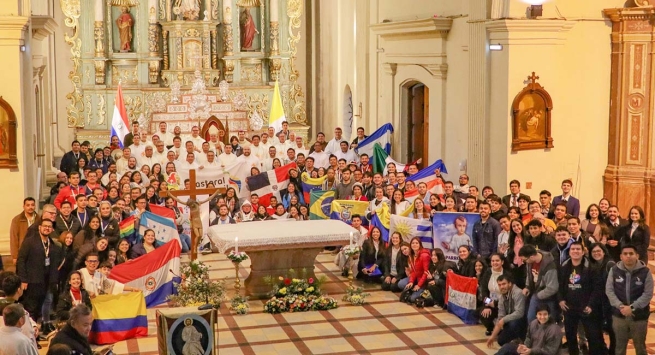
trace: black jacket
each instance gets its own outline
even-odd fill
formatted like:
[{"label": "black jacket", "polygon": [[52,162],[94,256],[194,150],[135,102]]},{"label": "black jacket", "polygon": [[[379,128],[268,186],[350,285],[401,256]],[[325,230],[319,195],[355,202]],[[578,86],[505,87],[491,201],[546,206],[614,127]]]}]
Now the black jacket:
[{"label": "black jacket", "polygon": [[457,268],[455,271],[456,274],[467,277],[476,277],[475,267],[475,263],[477,260],[477,256],[472,253],[464,262],[461,257],[457,263]]},{"label": "black jacket", "polygon": [[620,247],[621,249],[620,241],[620,237],[618,237],[617,232],[624,226],[628,224],[628,221],[624,219],[619,217],[618,226],[614,226],[609,219],[604,219],[610,234],[608,240],[615,240],[620,242],[616,247],[612,247],[607,244],[605,245],[611,258],[616,262],[620,261]]},{"label": "black jacket", "polygon": [[383,273],[386,272],[384,262],[386,250],[385,251],[384,243],[381,239],[379,243],[377,255],[376,257],[376,251],[373,242],[373,240],[369,238],[363,243],[362,248],[359,259],[359,263],[360,269],[369,265],[374,264],[378,265],[378,267]]},{"label": "black jacket", "polygon": [[104,231],[100,234],[106,236],[108,240],[108,248],[117,248],[118,243],[120,239],[120,233],[119,224],[117,220],[112,217],[110,217],[107,219],[101,217],[101,223],[100,230],[104,229]]},{"label": "black jacket", "polygon": [[44,247],[40,237],[33,237],[31,238],[26,238],[20,248],[16,265],[16,274],[20,277],[22,282],[30,284],[44,284],[47,278],[48,286],[53,286],[58,284],[58,267],[62,261],[61,248],[49,237],[49,256],[50,262],[49,266],[45,267],[46,257]]},{"label": "black jacket", "polygon": [[79,334],[70,324],[66,324],[53,338],[50,344],[50,346],[57,344],[64,344],[70,347],[73,353],[81,355],[92,355],[93,353],[89,344],[87,338]]},{"label": "black jacket", "polygon": [[82,156],[88,164],[88,160],[86,156],[80,152],[78,154],[76,159],[74,152],[70,151],[65,153],[61,161],[60,166],[60,170],[64,173],[69,174],[73,171],[79,171],[78,163],[78,159]]},{"label": "black jacket", "polygon": [[631,223],[621,227],[616,231],[615,238],[620,240],[620,245],[631,244],[635,246],[639,255],[639,260],[643,261],[648,266],[648,255],[647,251],[649,246],[650,240],[650,231],[649,226],[645,225],[637,227],[637,229],[630,236],[632,227]]},{"label": "black jacket", "polygon": [[559,271],[559,282],[558,301],[565,301],[570,311],[577,312],[581,312],[588,306],[593,309],[591,315],[596,316],[601,316],[601,305],[600,301],[604,292],[604,286],[601,282],[601,275],[591,269],[588,259],[583,258],[581,264],[576,267],[573,266],[571,259],[566,260],[562,265]]},{"label": "black jacket", "polygon": [[543,233],[536,237],[532,237],[528,232],[524,239],[524,244],[529,244],[535,246],[539,250],[550,252],[557,244],[556,240],[550,236]]},{"label": "black jacket", "polygon": [[[70,311],[73,307],[73,302],[69,287],[65,287],[62,293],[60,293],[56,312],[57,316],[61,318],[64,312]],[[92,309],[92,305],[89,294],[85,289],[80,289],[81,293],[82,301],[89,309]]]},{"label": "black jacket", "polygon": [[54,237],[58,239],[61,234],[65,231],[71,231],[73,239],[82,228],[79,220],[71,214],[67,220],[64,220],[62,215],[58,214],[56,218],[54,230]]},{"label": "black jacket", "polygon": [[[399,280],[406,277],[405,268],[407,265],[407,257],[402,253],[399,248],[396,258],[396,270],[397,272],[396,279]],[[389,246],[385,251],[384,265],[383,269],[384,277],[391,277],[392,252],[393,247]]]}]

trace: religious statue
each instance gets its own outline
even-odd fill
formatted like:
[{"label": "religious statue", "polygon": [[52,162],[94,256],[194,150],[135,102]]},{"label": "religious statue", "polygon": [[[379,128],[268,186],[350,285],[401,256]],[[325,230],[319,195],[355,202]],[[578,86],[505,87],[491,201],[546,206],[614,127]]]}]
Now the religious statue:
[{"label": "religious statue", "polygon": [[259,33],[255,25],[255,23],[248,7],[246,7],[241,13],[240,17],[241,41],[241,46],[242,50],[252,50],[253,42],[255,35]]},{"label": "religious statue", "polygon": [[201,344],[202,335],[193,325],[193,321],[190,317],[184,320],[185,327],[182,331],[182,339],[185,343],[182,350],[182,355],[203,355],[205,352]]},{"label": "religious statue", "polygon": [[203,229],[202,222],[200,214],[200,205],[201,205],[213,199],[220,193],[220,189],[208,198],[202,201],[198,201],[190,197],[188,199],[186,202],[183,201],[174,196],[169,192],[167,194],[178,202],[190,208],[190,212],[189,214],[191,227],[192,235],[192,248],[196,248],[198,247],[197,243],[200,241],[203,236]]},{"label": "religious statue", "polygon": [[200,0],[176,0],[174,7],[179,9],[179,11],[182,15],[185,20],[194,21],[199,19],[200,13]]},{"label": "religious statue", "polygon": [[121,6],[121,15],[116,19],[116,23],[118,28],[120,39],[120,52],[127,52],[131,51],[132,32],[134,24],[134,21],[129,11],[129,7],[125,6]]}]

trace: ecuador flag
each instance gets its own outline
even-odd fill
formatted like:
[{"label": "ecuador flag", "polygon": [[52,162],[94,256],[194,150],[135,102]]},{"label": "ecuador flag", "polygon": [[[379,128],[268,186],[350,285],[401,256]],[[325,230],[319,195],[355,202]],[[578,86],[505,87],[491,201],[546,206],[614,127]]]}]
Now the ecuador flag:
[{"label": "ecuador flag", "polygon": [[143,337],[148,335],[148,325],[145,300],[142,292],[134,292],[115,295],[99,295],[91,300],[93,307],[93,317],[94,319],[89,337],[91,343],[100,345],[109,344],[128,339],[138,337]]},{"label": "ecuador flag", "polygon": [[363,226],[364,225],[368,225],[368,221],[366,218],[366,212],[369,204],[368,202],[351,200],[333,200],[331,206],[330,219],[340,220],[348,224],[352,224],[351,223],[352,216],[356,214],[361,216]]}]

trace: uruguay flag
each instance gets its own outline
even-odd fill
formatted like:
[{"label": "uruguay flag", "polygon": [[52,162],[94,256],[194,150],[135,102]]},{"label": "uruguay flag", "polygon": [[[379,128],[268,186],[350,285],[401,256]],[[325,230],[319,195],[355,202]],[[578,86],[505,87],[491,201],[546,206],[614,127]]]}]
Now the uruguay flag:
[{"label": "uruguay flag", "polygon": [[128,117],[124,103],[122,91],[120,83],[119,84],[117,90],[111,126],[111,136],[117,135],[120,147],[123,148],[124,146],[124,138],[129,132],[129,126]]},{"label": "uruguay flag", "polygon": [[[256,193],[259,197],[259,204],[266,206],[270,205],[270,197],[275,196],[280,203],[281,201],[281,193],[286,191],[290,181],[289,174],[289,170],[293,168],[297,170],[297,163],[293,162],[278,168],[271,170],[249,177],[247,180],[248,187],[251,193]],[[302,193],[299,190],[298,193]]]},{"label": "uruguay flag", "polygon": [[424,248],[432,249],[433,247],[432,224],[430,220],[422,220],[406,217],[399,215],[391,215],[390,220],[390,226],[389,231],[390,235],[396,232],[400,233],[403,241],[410,242],[412,238],[419,237]]},{"label": "uruguay flag", "polygon": [[477,324],[478,322],[476,315],[476,294],[478,283],[477,278],[473,277],[466,277],[455,274],[452,270],[448,270],[446,280],[446,284],[445,301],[448,307],[448,312],[452,313],[459,317],[465,324]]},{"label": "uruguay flag", "polygon": [[390,136],[394,129],[393,128],[392,124],[388,123],[378,129],[357,145],[359,146],[355,149],[358,155],[366,154],[370,157],[372,157],[374,152],[374,146],[377,142],[384,150],[388,156],[391,152],[391,138]]},{"label": "uruguay flag", "polygon": [[147,307],[151,307],[156,306],[167,301],[167,297],[175,293],[174,282],[179,284],[181,279],[174,275],[179,275],[181,246],[179,242],[171,241],[143,256],[118,265],[112,269],[109,278],[138,289],[144,290],[145,302]]},{"label": "uruguay flag", "polygon": [[[147,229],[152,229],[155,233],[155,243],[157,247],[161,246],[172,240],[176,240],[181,244],[178,232],[177,227],[172,219],[158,215],[148,211],[144,211],[140,216],[139,235],[139,240],[143,239],[144,234]],[[169,209],[170,213],[175,213]]]}]

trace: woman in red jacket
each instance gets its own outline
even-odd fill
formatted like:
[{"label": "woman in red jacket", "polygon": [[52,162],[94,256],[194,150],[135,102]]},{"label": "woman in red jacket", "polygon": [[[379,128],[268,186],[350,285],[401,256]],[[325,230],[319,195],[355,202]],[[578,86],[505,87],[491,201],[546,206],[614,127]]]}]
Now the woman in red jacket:
[{"label": "woman in red jacket", "polygon": [[410,298],[411,303],[414,303],[421,295],[426,287],[427,277],[431,257],[428,249],[423,248],[420,238],[414,236],[410,243],[411,250],[408,263],[411,272],[408,278],[404,279],[399,282],[398,287],[405,290],[411,289],[412,291]]}]

